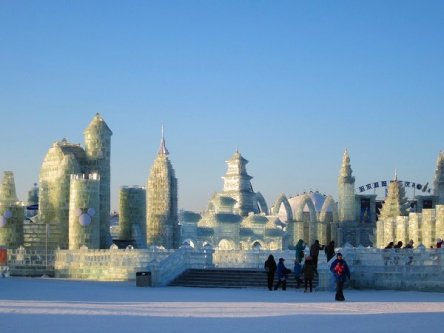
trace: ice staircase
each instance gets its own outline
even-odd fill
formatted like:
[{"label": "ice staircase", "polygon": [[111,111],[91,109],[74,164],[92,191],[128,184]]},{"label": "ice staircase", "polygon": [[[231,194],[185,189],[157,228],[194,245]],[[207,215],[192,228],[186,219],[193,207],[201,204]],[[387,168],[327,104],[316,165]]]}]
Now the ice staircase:
[{"label": "ice staircase", "polygon": [[[189,269],[180,275],[168,285],[173,286],[192,287],[211,288],[267,288],[267,278],[266,274],[263,270],[251,269],[244,269],[212,268],[210,269]],[[296,289],[296,282],[292,273],[289,273],[287,281],[287,289]],[[313,288],[317,288],[318,280],[316,276],[313,282]],[[276,284],[277,280],[277,276],[276,274],[274,283]],[[303,284],[301,284],[300,289],[303,289]]]}]

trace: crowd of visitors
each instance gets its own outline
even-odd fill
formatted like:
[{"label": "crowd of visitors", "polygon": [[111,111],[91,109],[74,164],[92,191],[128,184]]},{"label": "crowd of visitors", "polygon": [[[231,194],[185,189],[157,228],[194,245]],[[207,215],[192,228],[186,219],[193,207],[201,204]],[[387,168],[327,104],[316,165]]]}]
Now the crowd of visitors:
[{"label": "crowd of visitors", "polygon": [[[301,238],[293,248],[295,251],[295,257],[293,271],[285,267],[285,258],[279,258],[277,266],[273,255],[270,254],[264,265],[265,270],[267,273],[267,285],[269,290],[276,290],[280,287],[286,291],[288,276],[292,271],[296,284],[296,288],[304,287],[304,292],[313,292],[313,280],[318,274],[318,259],[321,249],[325,252],[327,263],[329,263],[329,269],[332,274],[332,280],[335,280],[336,288],[335,301],[344,301],[345,299],[343,292],[344,283],[350,278],[350,270],[347,263],[343,258],[342,253],[335,253],[335,242],[331,241],[325,246],[320,244],[317,239],[308,247]],[[406,245],[401,241],[396,242],[390,241],[384,249],[394,249],[397,254],[399,249],[414,249],[414,241],[410,240]],[[440,248],[444,247],[444,241],[440,238],[436,238],[436,248]],[[405,264],[411,264],[413,259],[412,255]],[[275,274],[277,272],[277,282],[273,286]]]},{"label": "crowd of visitors", "polygon": [[[303,240],[299,240],[295,247],[295,256],[293,272],[296,283],[296,288],[300,287],[303,282],[304,286],[304,292],[313,292],[313,280],[318,274],[317,270],[319,253],[323,249],[327,259],[327,263],[331,261],[335,255],[335,242],[331,241],[328,245],[322,246],[317,239],[310,247],[308,255],[305,253],[306,245]],[[292,271],[286,267],[284,258],[279,258],[277,265],[273,255],[270,254],[264,264],[264,268],[267,274],[267,286],[270,291],[279,289],[286,290],[288,276]],[[330,270],[335,281],[336,285],[336,294],[335,299],[338,301],[344,301],[343,288],[346,278],[350,279],[350,271],[347,264],[343,259],[341,253],[336,253],[336,259],[330,264]],[[277,281],[273,288],[274,278],[277,272]]]}]

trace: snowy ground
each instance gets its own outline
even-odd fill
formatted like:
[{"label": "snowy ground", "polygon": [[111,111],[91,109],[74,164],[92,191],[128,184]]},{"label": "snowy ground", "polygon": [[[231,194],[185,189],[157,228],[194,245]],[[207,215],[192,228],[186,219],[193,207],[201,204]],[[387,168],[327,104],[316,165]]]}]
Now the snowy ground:
[{"label": "snowy ground", "polygon": [[334,332],[429,332],[442,330],[444,319],[444,293],[345,290],[346,302],[334,302],[334,292],[316,292],[304,294],[301,290],[272,291],[257,289],[212,289],[169,287],[161,288],[136,287],[134,282],[110,283],[37,278],[0,278],[0,332],[28,333],[47,332],[212,332],[272,332],[318,332],[327,330]]}]

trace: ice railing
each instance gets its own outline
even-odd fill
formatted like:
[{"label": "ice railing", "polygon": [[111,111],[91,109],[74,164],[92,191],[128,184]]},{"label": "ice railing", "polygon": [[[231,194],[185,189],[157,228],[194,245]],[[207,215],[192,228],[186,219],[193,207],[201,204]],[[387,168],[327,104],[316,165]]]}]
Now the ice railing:
[{"label": "ice railing", "polygon": [[342,251],[344,258],[352,267],[355,266],[438,266],[443,267],[444,252],[444,248],[438,249],[437,248],[427,249],[421,246],[413,249],[404,248],[396,249],[384,249],[357,247],[357,248],[345,246],[337,251]]},{"label": "ice railing", "polygon": [[225,268],[239,268],[260,269],[264,269],[264,263],[270,254],[272,254],[277,262],[279,258],[284,258],[286,266],[292,269],[295,256],[295,251],[288,250],[284,251],[266,251],[257,249],[259,250],[215,250],[213,256],[213,263],[214,267]]},{"label": "ice railing", "polygon": [[213,249],[202,249],[196,250],[190,247],[185,246],[176,250],[170,255],[162,259],[158,258],[154,258],[147,266],[147,270],[151,272],[152,282],[153,286],[163,286],[168,284],[183,272],[188,269],[193,268],[204,268],[202,269],[213,267]]},{"label": "ice railing", "polygon": [[45,249],[39,250],[32,250],[26,249],[22,246],[16,249],[7,249],[7,263],[11,270],[17,267],[21,267],[25,266],[30,268],[37,267],[39,268],[44,267],[51,269],[53,268],[55,260],[55,252],[51,250],[46,251]]}]

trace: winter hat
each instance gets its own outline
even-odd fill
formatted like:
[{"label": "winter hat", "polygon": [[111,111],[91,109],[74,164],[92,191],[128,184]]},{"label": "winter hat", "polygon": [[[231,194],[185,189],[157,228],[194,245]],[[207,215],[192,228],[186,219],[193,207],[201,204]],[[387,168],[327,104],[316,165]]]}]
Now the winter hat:
[{"label": "winter hat", "polygon": [[338,252],[336,255],[337,257],[341,256],[342,258],[342,253]]},{"label": "winter hat", "polygon": [[282,262],[286,260],[283,258],[279,258],[279,262]]}]

